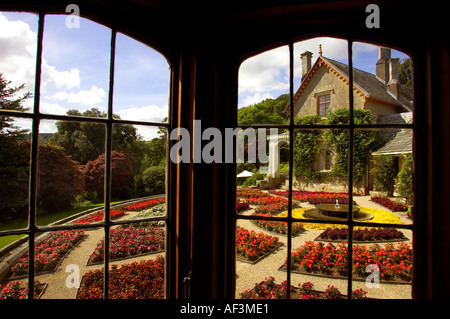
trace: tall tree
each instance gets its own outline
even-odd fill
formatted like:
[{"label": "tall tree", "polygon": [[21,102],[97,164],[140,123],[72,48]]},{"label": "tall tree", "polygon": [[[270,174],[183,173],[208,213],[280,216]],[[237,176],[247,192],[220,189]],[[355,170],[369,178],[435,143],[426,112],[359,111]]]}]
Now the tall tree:
[{"label": "tall tree", "polygon": [[[64,121],[59,121],[56,123],[57,131],[48,142],[52,144],[64,147],[69,155],[75,160],[83,164],[96,159],[97,157],[105,152],[105,145],[106,129],[104,125],[99,123]],[[135,127],[129,124],[116,124],[113,126],[112,139],[112,145],[113,149],[123,151],[127,153],[131,153],[135,152],[135,143],[139,138]],[[103,118],[106,117],[106,113],[101,111],[96,108],[93,108],[82,113],[77,110],[69,110],[66,115]],[[114,115],[114,118],[120,119],[119,115]]]},{"label": "tall tree", "polygon": [[[17,215],[25,216],[27,211],[28,187],[29,153],[25,151],[27,145],[20,145],[20,141],[24,139],[28,130],[22,129],[14,124],[14,118],[10,116],[0,115],[0,213],[0,217],[17,217]],[[12,111],[11,115],[15,112],[24,112],[28,109],[23,105],[24,101],[31,97],[31,93],[27,92],[21,96],[17,96],[18,92],[23,89],[24,84],[17,87],[9,87],[12,81],[7,81],[0,72],[0,109]]]}]

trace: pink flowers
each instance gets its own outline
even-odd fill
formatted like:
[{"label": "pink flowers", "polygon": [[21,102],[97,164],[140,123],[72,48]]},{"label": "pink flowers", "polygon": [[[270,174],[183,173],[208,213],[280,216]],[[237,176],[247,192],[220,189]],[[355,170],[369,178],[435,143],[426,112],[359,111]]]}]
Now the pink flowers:
[{"label": "pink flowers", "polygon": [[[165,241],[164,229],[159,227],[143,228],[132,227],[126,228],[118,227],[110,230],[110,259],[118,259],[145,253],[160,251],[164,249]],[[88,263],[96,263],[104,261],[104,241],[102,240],[98,242],[98,243],[94,251],[91,255]]]},{"label": "pink flowers", "polygon": [[[40,244],[35,247],[35,271],[37,272],[50,271],[54,269],[58,263],[71,248],[84,237],[84,232],[79,230],[65,230],[63,231],[58,231],[54,232]],[[28,252],[24,258],[19,259],[15,266],[11,269],[13,276],[20,276],[28,273],[29,261]]]}]

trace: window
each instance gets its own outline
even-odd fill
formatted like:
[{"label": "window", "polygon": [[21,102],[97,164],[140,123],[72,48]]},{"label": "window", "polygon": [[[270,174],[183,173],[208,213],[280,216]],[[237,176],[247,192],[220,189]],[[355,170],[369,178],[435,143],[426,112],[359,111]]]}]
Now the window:
[{"label": "window", "polygon": [[[247,129],[271,128],[269,148],[269,163],[237,163],[237,172],[248,170],[256,172],[260,166],[269,166],[269,174],[259,176],[254,180],[237,189],[236,238],[236,298],[324,298],[331,295],[337,298],[411,298],[413,231],[413,221],[408,217],[414,206],[413,176],[414,104],[412,97],[413,86],[397,82],[400,62],[407,69],[410,59],[406,54],[378,45],[331,38],[314,38],[271,50],[271,55],[279,58],[264,60],[265,52],[242,62],[238,77],[248,79],[244,84],[247,90],[240,89],[239,101],[248,99],[252,73],[249,67],[258,61],[261,65],[270,65],[270,69],[257,69],[262,74],[281,74],[288,63],[290,79],[272,79],[273,89],[265,88],[266,96],[272,96],[250,106],[238,108],[238,124],[244,124]],[[405,164],[401,175],[395,167],[389,169],[394,174],[386,178],[387,167],[375,169],[368,164],[375,161],[381,166],[384,161],[376,159],[389,154],[400,157]],[[376,68],[381,62],[391,71],[382,86]],[[278,123],[275,116],[263,122],[257,116],[263,109],[284,119]],[[399,261],[387,266],[378,256],[396,254]],[[289,94],[278,95],[276,88],[289,83]],[[377,190],[373,184],[374,177],[389,182]],[[391,191],[395,186],[404,190],[395,199]],[[288,157],[283,164],[280,155],[281,143]],[[302,72],[297,71],[295,59],[301,60]],[[322,92],[333,92],[333,109],[330,108],[331,94]],[[254,81],[253,92],[258,90],[258,81]]]},{"label": "window", "polygon": [[136,298],[159,299],[166,297],[167,223],[167,142],[169,123],[169,66],[166,59],[157,51],[117,31],[81,17],[79,28],[68,27],[66,15],[0,12],[2,48],[8,48],[0,58],[1,85],[0,126],[2,189],[0,215],[1,298],[49,298],[53,299],[78,298]]},{"label": "window", "polygon": [[318,115],[321,117],[327,117],[329,110],[329,109],[331,102],[331,97],[328,93],[327,95],[319,96],[318,99]]},{"label": "window", "polygon": [[317,157],[317,170],[320,171],[329,171],[331,168],[331,160],[332,162],[331,152],[329,149],[323,148],[320,151],[320,152]]}]

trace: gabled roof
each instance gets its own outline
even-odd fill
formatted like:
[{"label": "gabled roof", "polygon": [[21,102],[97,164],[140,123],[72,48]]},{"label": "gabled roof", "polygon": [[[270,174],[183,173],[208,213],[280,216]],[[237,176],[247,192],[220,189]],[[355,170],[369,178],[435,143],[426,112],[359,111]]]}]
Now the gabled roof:
[{"label": "gabled roof", "polygon": [[[353,67],[353,82],[354,88],[358,93],[363,95],[367,98],[374,98],[378,100],[384,101],[387,103],[404,107],[406,111],[411,111],[412,90],[403,86],[402,87],[402,96],[397,99],[393,94],[388,91],[388,86],[379,80],[375,75]],[[346,83],[349,84],[349,68],[346,64],[321,56],[319,56],[313,66],[304,78],[299,88],[294,96],[294,104],[307,85],[312,76],[320,66],[325,66],[329,68],[331,72],[335,74]],[[287,113],[291,107],[288,105],[285,111]]]}]

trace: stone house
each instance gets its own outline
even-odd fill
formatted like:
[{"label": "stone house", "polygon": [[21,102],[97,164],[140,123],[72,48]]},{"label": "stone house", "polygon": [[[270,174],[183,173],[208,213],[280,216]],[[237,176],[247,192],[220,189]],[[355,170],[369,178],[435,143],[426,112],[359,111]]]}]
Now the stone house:
[{"label": "stone house", "polygon": [[[374,115],[377,123],[408,123],[412,120],[413,104],[413,92],[411,88],[401,85],[398,80],[399,68],[399,59],[391,57],[391,49],[379,46],[378,59],[376,66],[376,75],[353,67],[353,101],[354,109],[363,109],[370,110]],[[346,64],[324,57],[319,46],[319,55],[315,63],[311,66],[312,53],[308,51],[301,53],[302,69],[302,81],[294,96],[293,112],[295,116],[317,115],[325,119],[328,114],[342,108],[349,108],[349,68]],[[412,137],[409,131],[405,134],[405,130],[393,130],[388,134],[383,134],[386,144],[383,149],[379,150],[372,155],[384,155],[389,148],[398,148],[393,152],[400,157],[405,154],[411,153]],[[302,184],[302,180],[296,179],[297,184],[301,189],[322,191],[345,191],[345,187],[332,183],[322,182]],[[316,169],[322,171],[330,170],[332,161],[332,154],[324,147],[316,159]],[[365,193],[373,189],[373,176],[369,175],[371,162],[370,160],[365,175],[355,187],[354,191]],[[286,139],[277,139],[277,145],[272,145],[272,156],[269,155],[269,162],[277,162],[277,149]],[[280,174],[276,166],[272,164],[269,168],[268,178],[274,178],[279,182]],[[289,115],[292,111],[289,104],[284,112]],[[410,140],[405,144],[405,138]]]}]

